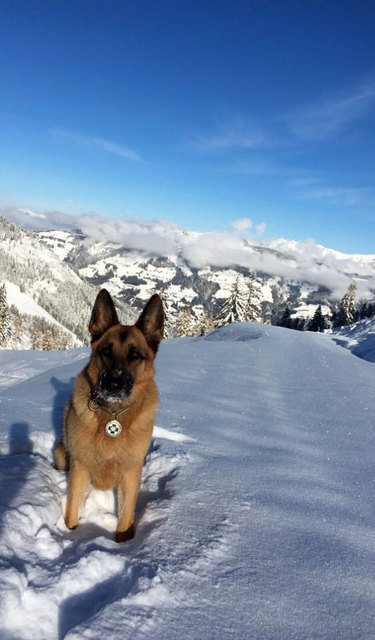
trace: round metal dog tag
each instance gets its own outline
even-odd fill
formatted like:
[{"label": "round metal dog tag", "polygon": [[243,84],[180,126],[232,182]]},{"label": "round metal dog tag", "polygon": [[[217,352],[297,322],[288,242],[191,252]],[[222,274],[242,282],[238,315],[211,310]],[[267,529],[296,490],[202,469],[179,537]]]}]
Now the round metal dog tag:
[{"label": "round metal dog tag", "polygon": [[106,424],[105,429],[108,436],[114,437],[118,436],[121,432],[122,431],[122,427],[119,421],[113,419]]}]

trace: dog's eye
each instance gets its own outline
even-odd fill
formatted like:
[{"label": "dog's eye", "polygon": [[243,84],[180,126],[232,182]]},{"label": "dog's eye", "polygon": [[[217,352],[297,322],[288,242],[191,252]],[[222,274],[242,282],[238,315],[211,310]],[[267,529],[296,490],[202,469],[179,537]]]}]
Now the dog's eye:
[{"label": "dog's eye", "polygon": [[108,344],[100,351],[100,355],[106,357],[111,357],[112,355],[112,344]]},{"label": "dog's eye", "polygon": [[144,356],[138,352],[135,348],[131,348],[129,351],[128,355],[128,359],[131,360],[137,360],[144,359]]}]

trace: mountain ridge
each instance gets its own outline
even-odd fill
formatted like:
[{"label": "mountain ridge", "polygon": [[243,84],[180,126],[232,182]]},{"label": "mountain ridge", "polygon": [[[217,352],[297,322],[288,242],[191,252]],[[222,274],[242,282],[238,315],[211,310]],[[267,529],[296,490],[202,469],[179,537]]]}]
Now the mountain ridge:
[{"label": "mountain ridge", "polygon": [[[235,233],[186,231],[167,221],[111,221],[98,216],[60,217],[58,221],[35,217],[28,211],[27,215],[33,226],[41,224],[45,228],[22,232],[33,238],[35,255],[44,260],[50,263],[55,261],[69,269],[81,283],[85,292],[82,296],[86,317],[98,287],[106,287],[119,303],[124,305],[125,315],[131,322],[153,292],[161,292],[173,325],[186,307],[191,308],[193,323],[198,324],[204,313],[212,317],[216,316],[238,277],[250,288],[255,321],[274,322],[288,303],[294,316],[311,317],[319,304],[323,306],[323,314],[333,313],[352,279],[357,283],[358,300],[373,300],[375,293],[375,254],[348,254],[324,247],[309,239],[303,243],[282,238],[267,241],[244,238]],[[87,320],[80,317],[72,329],[71,323],[68,328],[77,334],[79,323],[86,332]],[[49,223],[60,228],[47,229]]]},{"label": "mountain ridge", "polygon": [[[326,306],[326,313],[334,309],[352,279],[356,279],[360,298],[371,299],[375,290],[375,256],[348,255],[314,244],[306,243],[311,255],[307,258],[300,244],[287,241],[271,241],[270,246],[250,244],[243,239],[243,246],[248,248],[252,255],[261,255],[263,268],[255,270],[249,261],[249,267],[238,264],[223,267],[208,265],[199,268],[191,264],[182,250],[163,256],[128,247],[120,243],[92,241],[81,232],[65,231],[65,241],[61,231],[52,231],[39,232],[41,240],[53,250],[63,252],[65,243],[64,260],[73,266],[84,279],[93,284],[107,287],[111,293],[124,302],[140,308],[150,294],[162,289],[174,316],[186,305],[190,306],[196,319],[200,316],[203,308],[216,315],[237,277],[251,278],[254,300],[258,307],[257,320],[271,321],[274,315],[284,305],[288,303],[293,307],[295,315],[312,315],[318,303]],[[277,262],[280,266],[281,275],[276,274]],[[272,266],[267,271],[267,261]]]}]

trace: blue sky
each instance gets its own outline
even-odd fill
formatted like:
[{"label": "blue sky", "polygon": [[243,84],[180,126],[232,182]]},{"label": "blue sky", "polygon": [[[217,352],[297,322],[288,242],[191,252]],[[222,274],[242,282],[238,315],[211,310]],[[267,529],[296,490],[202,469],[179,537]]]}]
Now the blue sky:
[{"label": "blue sky", "polygon": [[350,252],[375,252],[375,49],[374,44],[375,4],[370,1],[269,0],[153,1],[16,1],[3,0],[0,7],[1,40],[0,63],[0,206],[28,207],[40,211],[57,210],[75,215],[90,212],[111,217],[166,218],[187,229],[218,230],[230,228],[232,220],[249,219],[254,225],[243,223],[244,231],[266,239],[281,236],[299,240],[311,237],[324,245]]}]

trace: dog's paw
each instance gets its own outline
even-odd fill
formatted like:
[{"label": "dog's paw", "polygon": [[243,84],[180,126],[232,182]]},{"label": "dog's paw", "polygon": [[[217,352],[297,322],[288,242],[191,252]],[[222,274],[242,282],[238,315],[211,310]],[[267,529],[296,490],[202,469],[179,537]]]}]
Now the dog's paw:
[{"label": "dog's paw", "polygon": [[125,542],[131,539],[135,536],[135,528],[133,523],[130,527],[124,531],[116,531],[115,536],[115,541],[119,543],[121,542]]}]

